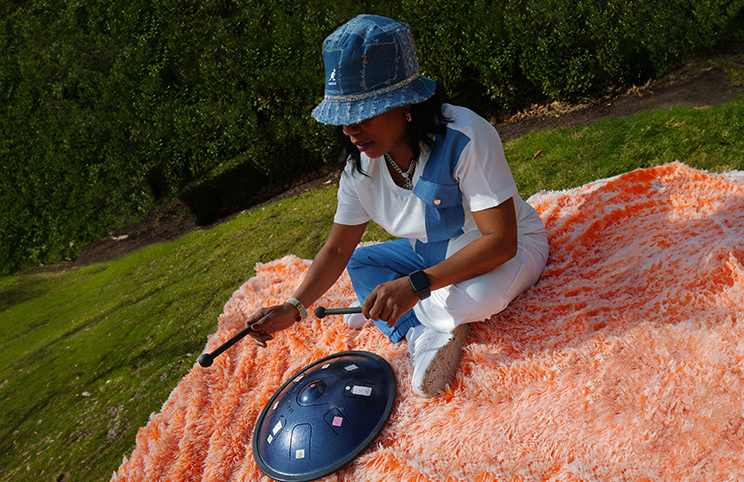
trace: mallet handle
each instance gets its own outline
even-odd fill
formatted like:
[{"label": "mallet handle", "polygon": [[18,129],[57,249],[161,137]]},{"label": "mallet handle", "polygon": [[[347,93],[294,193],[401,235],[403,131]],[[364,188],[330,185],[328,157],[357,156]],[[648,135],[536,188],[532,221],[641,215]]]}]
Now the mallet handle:
[{"label": "mallet handle", "polygon": [[362,313],[362,307],[337,308],[327,308],[320,306],[315,310],[315,314],[318,318],[322,318],[328,315],[351,314]]},{"label": "mallet handle", "polygon": [[219,355],[253,331],[251,327],[252,326],[248,326],[212,352],[210,353],[206,353],[200,356],[198,361],[202,367],[207,367],[211,365],[214,358]]}]

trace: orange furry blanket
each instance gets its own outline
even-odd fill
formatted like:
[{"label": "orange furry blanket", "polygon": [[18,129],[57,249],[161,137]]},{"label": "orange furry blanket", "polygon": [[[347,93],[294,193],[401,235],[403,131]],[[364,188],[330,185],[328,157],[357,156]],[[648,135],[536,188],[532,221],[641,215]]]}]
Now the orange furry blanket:
[{"label": "orange furry blanket", "polygon": [[[250,443],[255,420],[274,391],[295,372],[321,357],[347,350],[368,350],[388,359],[398,378],[399,396],[390,421],[376,442],[348,466],[325,479],[343,481],[437,480],[490,481],[737,480],[744,468],[744,184],[730,176],[708,175],[677,163],[605,179],[571,191],[541,193],[530,198],[547,225],[551,247],[548,265],[540,281],[500,314],[474,325],[454,388],[436,399],[421,399],[410,391],[411,368],[404,342],[393,346],[371,325],[357,331],[347,329],[340,316],[319,320],[313,316],[278,336],[263,350],[246,339],[218,357],[208,370],[195,365],[138,435],[136,448],[110,480],[114,481],[242,481],[266,479],[254,463]],[[234,293],[204,351],[211,351],[243,328],[245,318],[258,307],[283,301],[293,292],[310,262],[291,257],[257,266],[257,274]],[[355,299],[348,278],[344,277],[317,303],[329,307],[347,306]]]}]

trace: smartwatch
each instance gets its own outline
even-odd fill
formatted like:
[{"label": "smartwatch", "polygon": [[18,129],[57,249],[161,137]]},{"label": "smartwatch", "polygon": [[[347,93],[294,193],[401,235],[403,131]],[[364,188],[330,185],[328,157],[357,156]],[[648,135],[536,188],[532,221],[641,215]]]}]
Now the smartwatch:
[{"label": "smartwatch", "polygon": [[431,284],[429,278],[423,270],[418,270],[409,274],[408,277],[409,282],[414,292],[419,296],[421,300],[428,298],[430,295],[430,290]]}]

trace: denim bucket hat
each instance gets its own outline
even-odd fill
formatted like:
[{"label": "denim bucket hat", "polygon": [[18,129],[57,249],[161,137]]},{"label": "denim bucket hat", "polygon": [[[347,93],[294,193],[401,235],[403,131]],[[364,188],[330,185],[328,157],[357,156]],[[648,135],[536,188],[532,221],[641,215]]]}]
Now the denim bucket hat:
[{"label": "denim bucket hat", "polygon": [[399,106],[420,103],[432,96],[436,87],[435,81],[420,75],[411,31],[408,25],[381,16],[359,15],[342,26],[324,40],[323,47],[323,58],[325,69],[325,95],[323,100],[312,112],[312,116],[320,122],[333,125],[351,125],[373,117]]}]

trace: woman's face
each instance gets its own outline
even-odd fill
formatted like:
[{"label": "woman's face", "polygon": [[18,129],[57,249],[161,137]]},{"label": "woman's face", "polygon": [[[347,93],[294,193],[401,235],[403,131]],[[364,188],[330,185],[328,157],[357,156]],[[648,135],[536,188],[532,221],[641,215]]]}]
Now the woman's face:
[{"label": "woman's face", "polygon": [[410,106],[402,106],[389,110],[384,113],[356,124],[343,126],[343,131],[360,152],[364,152],[370,158],[381,157],[388,152],[397,162],[408,162],[412,156],[412,152],[408,144],[407,123],[405,113]]}]

